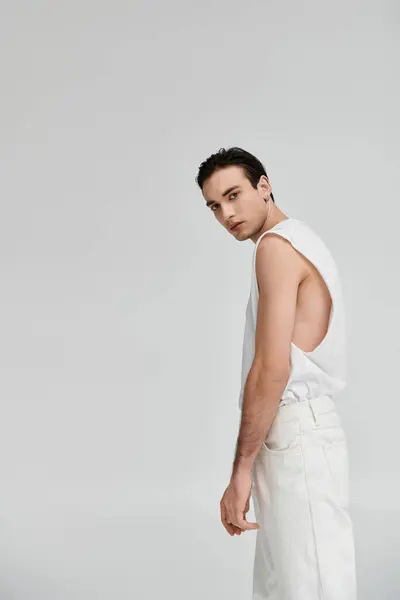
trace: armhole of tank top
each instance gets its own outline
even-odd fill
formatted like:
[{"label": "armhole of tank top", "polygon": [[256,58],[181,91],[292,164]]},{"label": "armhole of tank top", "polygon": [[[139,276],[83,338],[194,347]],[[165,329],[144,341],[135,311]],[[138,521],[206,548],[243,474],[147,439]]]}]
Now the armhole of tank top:
[{"label": "armhole of tank top", "polygon": [[326,279],[316,264],[312,261],[293,243],[292,239],[288,237],[281,232],[277,231],[268,230],[263,233],[257,241],[253,259],[253,270],[254,284],[258,299],[259,291],[256,273],[256,254],[259,243],[264,235],[269,234],[276,235],[287,240],[295,250],[309,261],[319,273],[325,283],[331,298],[331,308],[327,331],[324,337],[318,345],[318,346],[311,351],[306,351],[299,347],[292,340],[291,344],[301,352],[308,356],[312,356],[324,346],[328,338],[330,337],[333,326],[333,321],[336,314],[336,301]]}]

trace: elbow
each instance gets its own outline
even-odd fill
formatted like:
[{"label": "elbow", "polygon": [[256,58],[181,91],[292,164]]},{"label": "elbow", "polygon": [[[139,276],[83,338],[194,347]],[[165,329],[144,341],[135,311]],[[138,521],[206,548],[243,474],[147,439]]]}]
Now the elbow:
[{"label": "elbow", "polygon": [[272,363],[271,361],[267,361],[261,358],[256,357],[252,365],[252,370],[256,379],[261,378],[267,377],[269,381],[273,381],[277,383],[282,383],[282,384],[287,382],[290,374],[290,366],[289,362],[285,363],[281,362]]}]

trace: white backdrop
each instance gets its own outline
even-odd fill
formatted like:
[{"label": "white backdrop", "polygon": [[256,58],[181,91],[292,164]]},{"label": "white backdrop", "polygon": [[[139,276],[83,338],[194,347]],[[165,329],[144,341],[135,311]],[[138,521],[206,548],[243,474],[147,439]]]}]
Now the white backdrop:
[{"label": "white backdrop", "polygon": [[277,205],[288,215],[305,220],[325,239],[342,273],[348,321],[348,388],[336,399],[348,436],[351,470],[351,505],[355,530],[360,600],[397,600],[399,592],[399,525],[398,440],[400,408],[397,376],[400,356],[398,223],[400,6],[393,0],[287,1],[145,2],[72,0],[61,2],[0,0],[0,121],[1,209],[0,232],[0,600],[156,600],[161,597],[173,600],[250,600],[255,531],[231,539],[219,521],[219,501],[228,482],[240,416],[237,406],[245,306],[248,295],[252,241],[240,245],[222,229],[209,211],[194,180],[200,162],[221,147],[239,145],[258,156],[267,168]]}]

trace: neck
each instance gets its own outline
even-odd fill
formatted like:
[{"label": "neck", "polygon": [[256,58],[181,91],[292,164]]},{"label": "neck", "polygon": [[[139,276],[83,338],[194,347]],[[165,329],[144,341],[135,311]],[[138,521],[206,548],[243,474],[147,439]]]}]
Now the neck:
[{"label": "neck", "polygon": [[259,230],[250,238],[255,244],[259,237],[265,232],[269,230],[276,225],[282,221],[290,218],[282,212],[279,208],[274,205],[271,211],[264,222],[260,230]]}]

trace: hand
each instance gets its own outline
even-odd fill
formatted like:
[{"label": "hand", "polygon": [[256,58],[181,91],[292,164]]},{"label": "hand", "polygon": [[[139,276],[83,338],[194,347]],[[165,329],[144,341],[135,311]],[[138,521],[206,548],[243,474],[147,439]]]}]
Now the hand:
[{"label": "hand", "polygon": [[231,480],[222,497],[220,502],[221,520],[225,528],[230,535],[240,535],[243,531],[253,529],[259,529],[258,523],[249,523],[246,519],[246,514],[249,509],[249,501],[251,493],[251,472],[246,472],[242,471],[232,475]]}]

